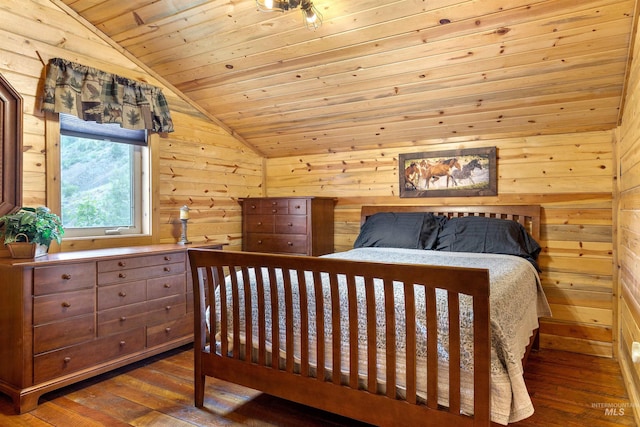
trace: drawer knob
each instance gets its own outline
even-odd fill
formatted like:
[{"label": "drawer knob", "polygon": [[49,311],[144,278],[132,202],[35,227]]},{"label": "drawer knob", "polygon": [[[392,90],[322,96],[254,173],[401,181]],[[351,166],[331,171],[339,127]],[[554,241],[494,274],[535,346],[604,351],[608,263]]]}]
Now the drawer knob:
[{"label": "drawer knob", "polygon": [[165,307],[166,311],[170,311],[171,309],[171,305],[168,305]]},{"label": "drawer knob", "polygon": [[290,227],[291,227],[294,225],[291,223],[286,224]]},{"label": "drawer knob", "polygon": [[121,297],[126,297],[127,293],[126,295],[126,292],[122,291],[120,291],[118,295]]},{"label": "drawer knob", "polygon": [[295,209],[299,209],[302,207],[300,205],[296,205],[295,208]]},{"label": "drawer knob", "polygon": [[171,288],[171,284],[167,283],[165,283],[164,286],[164,288],[168,289]]},{"label": "drawer knob", "polygon": [[63,362],[66,364],[70,363],[71,359],[71,358],[67,356],[67,358],[66,356],[63,360]]},{"label": "drawer knob", "polygon": [[63,301],[65,302],[62,302],[61,306],[65,308],[67,308],[71,307],[71,304],[69,302]]},{"label": "drawer knob", "polygon": [[172,332],[171,331],[171,329],[172,328],[169,327],[165,328],[165,332],[168,333]]},{"label": "drawer knob", "polygon": [[272,213],[277,213],[277,209],[272,209]]},{"label": "drawer knob", "polygon": [[71,274],[65,273],[66,274],[62,274],[62,276],[61,276],[63,280],[70,280],[71,278]]},{"label": "drawer knob", "polygon": [[118,266],[123,267],[127,266],[126,265],[126,262],[122,261],[119,261],[118,264]]},{"label": "drawer knob", "polygon": [[293,242],[287,242],[288,247],[289,246],[293,246]]},{"label": "drawer knob", "polygon": [[262,226],[263,224],[260,220],[257,224],[258,226]]},{"label": "drawer knob", "polygon": [[262,240],[258,240],[257,242],[258,244],[262,244],[263,243]]},{"label": "drawer knob", "polygon": [[124,273],[119,273],[118,277],[121,278],[126,278],[126,274]]},{"label": "drawer knob", "polygon": [[126,343],[123,339],[122,341],[119,342],[120,347],[124,347]]},{"label": "drawer knob", "polygon": [[252,209],[256,209],[256,205],[250,205],[251,210]]},{"label": "drawer knob", "polygon": [[166,261],[170,261],[171,259],[171,257],[169,256],[165,256],[164,259]]},{"label": "drawer knob", "polygon": [[171,268],[169,267],[164,267],[164,271],[166,272],[170,272],[171,270]]},{"label": "drawer knob", "polygon": [[120,319],[121,322],[123,322],[127,320],[127,317],[125,316],[121,316]]}]

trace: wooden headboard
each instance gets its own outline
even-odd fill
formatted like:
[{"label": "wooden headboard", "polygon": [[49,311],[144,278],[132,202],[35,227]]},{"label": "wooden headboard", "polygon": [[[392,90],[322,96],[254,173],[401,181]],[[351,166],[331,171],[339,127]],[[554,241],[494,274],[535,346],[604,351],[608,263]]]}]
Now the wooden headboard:
[{"label": "wooden headboard", "polygon": [[538,241],[540,237],[540,219],[541,209],[539,205],[486,205],[464,206],[427,206],[405,205],[363,205],[361,209],[361,226],[366,221],[367,217],[380,212],[428,212],[449,217],[478,216],[482,216],[513,220],[523,225],[532,237]]}]

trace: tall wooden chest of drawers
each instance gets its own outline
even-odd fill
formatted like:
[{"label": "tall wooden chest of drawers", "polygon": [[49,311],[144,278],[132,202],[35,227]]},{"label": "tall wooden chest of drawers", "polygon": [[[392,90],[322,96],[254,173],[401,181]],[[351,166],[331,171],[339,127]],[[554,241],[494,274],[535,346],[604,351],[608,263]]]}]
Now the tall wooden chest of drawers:
[{"label": "tall wooden chest of drawers", "polygon": [[188,276],[187,246],[170,244],[52,254],[32,260],[0,258],[0,391],[12,397],[17,412],[22,413],[35,408],[41,395],[50,391],[188,343],[193,341],[192,287]]},{"label": "tall wooden chest of drawers", "polygon": [[309,255],[317,256],[334,252],[334,211],[335,199],[320,197],[275,197],[273,198],[248,198],[239,200],[242,206],[242,224],[243,242],[242,246],[244,251]]}]

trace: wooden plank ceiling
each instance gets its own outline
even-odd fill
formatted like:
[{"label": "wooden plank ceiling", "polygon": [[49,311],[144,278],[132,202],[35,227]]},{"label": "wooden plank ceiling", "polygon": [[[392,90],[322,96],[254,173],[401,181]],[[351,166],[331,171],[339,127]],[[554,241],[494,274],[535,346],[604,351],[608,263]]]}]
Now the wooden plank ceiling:
[{"label": "wooden plank ceiling", "polygon": [[621,111],[636,12],[634,0],[313,0],[323,15],[323,26],[315,32],[305,29],[299,8],[285,13],[259,13],[254,0],[61,0],[195,102],[258,152],[271,157],[408,145],[429,140],[433,143],[486,137],[521,136],[610,129],[617,126]]}]

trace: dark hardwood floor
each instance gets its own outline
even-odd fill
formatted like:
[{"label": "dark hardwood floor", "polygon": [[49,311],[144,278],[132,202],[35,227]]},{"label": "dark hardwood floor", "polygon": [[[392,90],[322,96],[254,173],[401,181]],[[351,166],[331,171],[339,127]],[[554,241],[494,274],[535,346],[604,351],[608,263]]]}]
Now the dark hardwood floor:
[{"label": "dark hardwood floor", "polygon": [[[364,426],[355,421],[262,394],[244,387],[208,378],[204,410],[193,407],[193,351],[187,347],[177,350],[45,395],[36,409],[27,414],[14,415],[9,397],[0,394],[0,426],[110,426],[220,426],[239,425],[262,426]],[[612,360],[544,349],[531,355],[527,366],[526,381],[537,412],[528,419],[512,425],[518,427],[543,426],[587,426],[591,427],[634,426],[635,422],[617,362]]]}]

